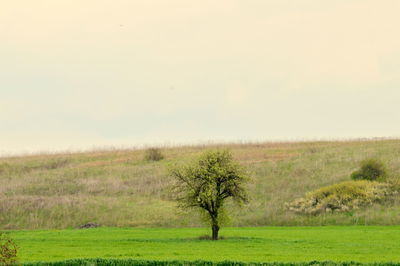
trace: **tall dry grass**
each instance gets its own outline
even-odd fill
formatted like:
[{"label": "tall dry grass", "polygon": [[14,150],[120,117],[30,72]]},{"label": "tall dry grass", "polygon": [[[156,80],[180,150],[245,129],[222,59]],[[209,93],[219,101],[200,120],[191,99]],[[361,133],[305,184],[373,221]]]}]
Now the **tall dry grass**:
[{"label": "tall dry grass", "polygon": [[350,179],[350,173],[358,167],[360,161],[370,157],[378,158],[386,163],[392,178],[398,178],[400,171],[400,140],[381,140],[375,141],[272,143],[223,144],[162,148],[165,159],[157,162],[143,160],[145,150],[114,150],[83,153],[58,154],[0,158],[0,229],[73,228],[88,222],[94,222],[108,226],[153,226],[161,227],[198,226],[202,223],[196,213],[181,213],[173,202],[168,188],[171,182],[166,173],[167,164],[184,162],[195,158],[206,148],[226,148],[231,150],[235,157],[250,172],[252,179],[248,186],[251,197],[250,203],[241,209],[231,208],[231,225],[238,226],[355,224],[398,224],[400,220],[400,205],[395,202],[386,206],[378,206],[352,213],[330,214],[319,216],[300,216],[287,212],[284,207],[284,203],[303,196],[308,191],[338,182]]}]

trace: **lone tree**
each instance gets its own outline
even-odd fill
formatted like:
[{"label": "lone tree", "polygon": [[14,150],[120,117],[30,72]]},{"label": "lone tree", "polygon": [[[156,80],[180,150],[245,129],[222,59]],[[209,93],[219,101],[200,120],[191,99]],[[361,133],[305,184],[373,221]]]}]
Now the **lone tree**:
[{"label": "lone tree", "polygon": [[245,171],[238,163],[234,161],[230,152],[225,150],[206,151],[196,162],[191,164],[182,166],[176,166],[171,169],[170,173],[176,182],[175,187],[176,198],[180,203],[180,207],[187,208],[196,208],[205,212],[209,218],[212,230],[212,240],[218,240],[218,235],[225,199],[230,198],[240,205],[241,204],[247,202],[247,193],[244,184],[248,179]]}]

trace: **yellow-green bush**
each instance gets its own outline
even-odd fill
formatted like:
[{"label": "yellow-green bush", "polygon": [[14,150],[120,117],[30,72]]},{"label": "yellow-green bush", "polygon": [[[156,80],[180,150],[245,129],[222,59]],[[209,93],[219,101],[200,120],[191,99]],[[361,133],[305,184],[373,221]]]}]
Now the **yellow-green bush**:
[{"label": "yellow-green bush", "polygon": [[357,181],[348,181],[321,188],[312,192],[307,193],[305,197],[286,204],[287,209],[296,213],[309,214],[318,214],[328,212],[344,212],[370,205],[377,202],[381,202],[397,192],[392,187],[392,186],[386,183],[381,183],[373,181],[361,180]]},{"label": "yellow-green bush", "polygon": [[4,233],[0,232],[0,265],[7,266],[12,265],[16,265],[17,263],[17,247],[14,241],[10,238]]}]

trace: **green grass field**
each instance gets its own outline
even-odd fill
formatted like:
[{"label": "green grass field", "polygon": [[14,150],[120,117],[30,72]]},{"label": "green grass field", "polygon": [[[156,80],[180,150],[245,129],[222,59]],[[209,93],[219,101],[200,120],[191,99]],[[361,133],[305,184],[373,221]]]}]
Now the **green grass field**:
[{"label": "green grass field", "polygon": [[226,238],[218,241],[200,240],[199,236],[209,233],[205,228],[166,228],[162,229],[152,228],[102,228],[75,230],[11,231],[11,237],[15,239],[20,248],[20,262],[39,261],[56,261],[74,258],[131,258],[143,260],[200,260],[220,261],[224,260],[250,262],[270,262],[277,261],[284,262],[331,261],[387,262],[392,261],[400,261],[400,226],[330,226],[326,227],[279,227],[223,228],[221,234]]},{"label": "green grass field", "polygon": [[393,225],[400,224],[400,206],[398,198],[390,204],[374,206],[354,212],[314,216],[295,215],[284,208],[284,204],[304,195],[308,191],[350,179],[351,172],[358,168],[359,163],[364,159],[373,157],[381,159],[387,166],[390,172],[390,178],[398,178],[400,174],[400,140],[372,140],[366,141],[331,142],[269,143],[240,144],[162,148],[165,159],[158,162],[144,161],[144,150],[119,150],[97,151],[83,153],[47,154],[4,158],[0,158],[0,229],[60,229],[75,228],[87,222],[92,222],[111,227],[195,227],[202,226],[201,219],[194,213],[182,213],[177,209],[168,189],[171,179],[166,174],[167,165],[194,159],[207,148],[226,148],[231,150],[235,158],[249,171],[252,178],[248,186],[251,201],[243,209],[230,208],[231,226],[262,226],[273,225],[277,226],[326,225]]}]

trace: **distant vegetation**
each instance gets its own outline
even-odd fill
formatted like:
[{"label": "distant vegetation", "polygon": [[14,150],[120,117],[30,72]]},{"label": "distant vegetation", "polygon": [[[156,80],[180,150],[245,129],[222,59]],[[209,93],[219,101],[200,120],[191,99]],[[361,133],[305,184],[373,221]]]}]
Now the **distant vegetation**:
[{"label": "distant vegetation", "polygon": [[150,148],[145,151],[145,160],[148,161],[159,161],[165,158],[164,157],[164,156],[159,148]]},{"label": "distant vegetation", "polygon": [[361,168],[351,174],[351,179],[356,180],[343,182],[324,187],[307,193],[305,197],[296,200],[286,205],[287,209],[302,214],[310,214],[314,215],[332,212],[346,212],[350,214],[359,209],[377,203],[385,204],[390,199],[398,194],[398,189],[397,182],[391,183],[384,183],[387,174],[384,164],[375,159],[369,159],[361,162]]},{"label": "distant vegetation", "polygon": [[382,181],[386,178],[387,174],[386,168],[383,163],[378,160],[374,159],[368,159],[361,162],[361,166],[359,170],[356,171],[351,174],[351,178],[354,180],[366,180],[375,181],[379,180]]},{"label": "distant vegetation", "polygon": [[288,210],[303,214],[311,214],[313,215],[334,212],[343,212],[351,214],[356,210],[377,203],[384,203],[387,198],[397,194],[390,186],[389,184],[363,180],[361,181],[347,181],[321,188],[313,192],[307,193],[306,197],[298,199],[287,205]]},{"label": "distant vegetation", "polygon": [[351,173],[361,170],[360,163],[369,158],[377,158],[384,163],[386,172],[385,183],[399,184],[400,168],[400,140],[366,141],[233,144],[166,148],[161,149],[164,159],[159,161],[145,160],[147,150],[116,150],[81,153],[29,156],[0,158],[0,229],[77,228],[90,222],[107,226],[176,227],[202,226],[202,217],[196,212],[182,213],[178,208],[168,188],[173,184],[173,178],[168,176],[167,169],[170,164],[188,162],[198,157],[204,150],[216,148],[229,149],[234,157],[250,174],[252,178],[248,185],[250,200],[242,209],[233,208],[230,202],[226,206],[231,209],[231,226],[291,225],[352,225],[356,224],[383,225],[400,224],[400,198],[397,194],[384,203],[374,202],[368,207],[350,211],[324,213],[323,215],[299,215],[286,209],[284,204],[303,197],[309,192],[350,180]]}]

